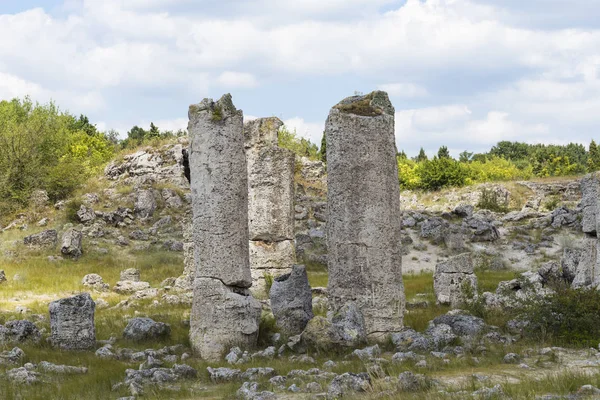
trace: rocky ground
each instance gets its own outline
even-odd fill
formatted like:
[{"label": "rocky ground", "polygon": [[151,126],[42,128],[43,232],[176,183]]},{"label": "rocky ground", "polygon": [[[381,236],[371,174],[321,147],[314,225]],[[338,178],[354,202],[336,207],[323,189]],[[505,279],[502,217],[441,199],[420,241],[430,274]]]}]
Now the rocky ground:
[{"label": "rocky ground", "polygon": [[[369,347],[358,340],[353,347],[342,346],[335,338],[345,336],[353,327],[343,319],[332,324],[327,318],[326,179],[324,165],[319,161],[296,160],[296,256],[306,268],[313,295],[314,317],[302,335],[285,337],[275,325],[266,290],[255,294],[264,305],[259,349],[232,349],[220,363],[207,363],[192,356],[188,341],[191,296],[190,193],[185,173],[183,149],[187,146],[184,140],[157,148],[141,149],[107,165],[104,175],[89,183],[71,200],[51,205],[45,193],[36,193],[32,208],[1,222],[0,251],[0,399],[74,398],[96,399],[137,398],[325,398],[592,398],[600,393],[600,354],[597,349],[562,348],[524,338],[517,322],[502,325],[451,309],[463,294],[457,283],[478,282],[472,297],[489,308],[509,306],[514,299],[534,297],[548,292],[547,280],[568,270],[564,261],[584,247],[582,194],[579,179],[482,185],[436,193],[402,193],[403,217],[403,270],[407,301],[406,330],[395,335],[390,342]],[[87,333],[81,328],[90,318],[89,302],[49,305],[53,302],[84,292],[89,293],[95,304],[95,340],[86,342]],[[64,337],[51,336],[54,324],[61,324]],[[433,290],[444,279],[448,291]]]}]

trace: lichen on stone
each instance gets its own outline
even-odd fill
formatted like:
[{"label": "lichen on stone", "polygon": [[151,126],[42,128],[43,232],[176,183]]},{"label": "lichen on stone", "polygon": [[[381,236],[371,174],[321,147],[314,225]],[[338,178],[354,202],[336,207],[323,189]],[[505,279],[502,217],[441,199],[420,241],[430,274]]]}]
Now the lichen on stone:
[{"label": "lichen on stone", "polygon": [[390,101],[386,92],[380,91],[375,91],[366,95],[348,97],[340,102],[335,108],[344,113],[352,114],[362,116],[374,117],[385,114],[392,115],[394,114],[394,109]]}]

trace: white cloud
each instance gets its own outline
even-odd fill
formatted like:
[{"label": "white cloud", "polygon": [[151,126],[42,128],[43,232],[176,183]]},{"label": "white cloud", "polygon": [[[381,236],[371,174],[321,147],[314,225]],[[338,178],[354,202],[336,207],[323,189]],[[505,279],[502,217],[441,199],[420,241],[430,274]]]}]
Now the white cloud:
[{"label": "white cloud", "polygon": [[416,98],[427,97],[429,94],[426,88],[412,83],[391,83],[389,84],[383,84],[378,86],[379,89],[387,92],[390,96],[394,97],[409,98]]},{"label": "white cloud", "polygon": [[[326,110],[316,111],[312,101],[344,86],[348,91],[377,82],[397,101],[398,148],[419,148],[421,143],[455,146],[482,145],[498,138],[558,140],[565,137],[588,142],[591,132],[600,132],[600,28],[586,22],[599,11],[584,7],[590,0],[566,2],[531,0],[535,7],[516,0],[408,0],[401,6],[393,0],[248,0],[225,0],[217,5],[189,0],[105,0],[67,0],[64,14],[50,14],[39,8],[12,15],[0,15],[0,55],[0,98],[30,94],[37,100],[55,99],[61,106],[76,112],[92,112],[108,126],[128,126],[157,119],[177,121],[184,117],[191,98],[218,97],[217,91],[243,89],[253,95],[250,101],[276,108],[252,107],[253,112],[262,115],[296,115],[287,122],[301,134],[319,143],[324,125],[314,120]],[[306,89],[300,96],[290,91],[289,87]],[[564,13],[569,21],[553,27]],[[395,9],[383,14],[379,9],[396,5]],[[524,16],[535,17],[536,21],[528,25]]]},{"label": "white cloud", "polygon": [[258,81],[252,74],[248,73],[228,71],[224,71],[226,72],[221,73],[217,79],[217,82],[222,86],[226,88],[253,88],[258,86]]},{"label": "white cloud", "polygon": [[320,146],[321,141],[324,129],[324,123],[312,122],[307,122],[302,118],[298,117],[294,117],[283,121],[286,127],[291,131],[295,131],[298,136],[305,138],[309,140],[318,146]]}]

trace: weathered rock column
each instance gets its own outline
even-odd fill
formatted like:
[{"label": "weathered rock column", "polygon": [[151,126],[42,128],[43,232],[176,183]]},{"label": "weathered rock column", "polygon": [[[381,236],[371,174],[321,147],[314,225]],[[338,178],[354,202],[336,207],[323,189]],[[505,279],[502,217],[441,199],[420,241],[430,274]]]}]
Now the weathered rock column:
[{"label": "weathered rock column", "polygon": [[255,346],[258,335],[261,306],[248,292],[252,282],[249,261],[248,192],[246,159],[244,153],[243,112],[235,108],[231,100],[231,96],[227,94],[216,102],[205,98],[201,103],[189,107],[190,162],[193,221],[194,260],[196,270],[194,285],[194,296],[190,321],[190,339],[193,350],[206,360],[219,360],[232,345]]},{"label": "weathered rock column", "polygon": [[402,330],[405,299],[401,263],[401,218],[398,173],[394,132],[394,109],[385,92],[377,91],[365,96],[356,96],[345,99],[331,109],[326,125],[328,185],[328,213],[327,232],[330,306],[336,311],[349,302],[355,302],[363,314],[369,339],[382,340],[390,333]]},{"label": "weathered rock column", "polygon": [[466,297],[469,292],[469,286],[471,293],[477,293],[477,285],[478,281],[474,271],[474,265],[471,253],[465,253],[450,258],[437,264],[435,269],[434,278],[434,291],[437,303],[440,304],[450,305],[454,308],[461,306],[466,300],[472,300]]},{"label": "weathered rock column", "polygon": [[277,117],[257,119],[244,124],[245,147],[248,166],[250,261],[253,282],[252,291],[256,293],[265,290],[265,275],[274,277],[289,273],[295,263],[294,234],[294,178],[295,156],[291,151],[278,147],[278,130],[284,124]]},{"label": "weathered rock column", "polygon": [[598,288],[600,284],[600,249],[598,237],[600,233],[600,173],[593,173],[585,176],[581,181],[580,185],[582,194],[581,206],[582,210],[582,230],[586,236],[581,242],[581,248],[573,282],[572,287],[577,288],[588,287]]}]

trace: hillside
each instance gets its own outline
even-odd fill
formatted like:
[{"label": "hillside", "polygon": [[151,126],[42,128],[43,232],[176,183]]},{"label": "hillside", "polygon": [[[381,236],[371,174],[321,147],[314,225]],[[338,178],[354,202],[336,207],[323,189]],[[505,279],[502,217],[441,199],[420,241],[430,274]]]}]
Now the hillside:
[{"label": "hillside", "polygon": [[[171,398],[221,397],[237,390],[236,380],[205,375],[206,362],[189,357],[187,333],[192,282],[191,207],[183,153],[188,140],[184,137],[156,147],[145,146],[109,162],[102,173],[88,180],[73,196],[53,204],[44,192],[36,191],[30,206],[2,226],[1,243],[0,325],[13,326],[10,321],[30,320],[37,326],[33,333],[22,332],[22,355],[10,353],[16,341],[4,332],[0,369],[8,371],[23,364],[22,380],[41,383],[16,386],[0,377],[0,387],[7,398],[43,398],[48,389],[64,398],[76,398],[86,386],[87,398],[113,398],[143,392],[151,398],[161,398],[165,392]],[[460,254],[472,253],[480,291],[495,292],[499,281],[509,281],[523,271],[535,271],[560,258],[571,249],[581,248],[584,236],[581,230],[582,214],[580,180],[565,178],[477,185],[434,192],[403,191],[403,270],[407,301],[406,325],[423,333],[429,320],[450,310],[447,305],[437,305],[433,287],[435,266]],[[514,342],[514,335],[499,331],[511,339],[487,343],[485,356],[473,356],[474,363],[462,356],[419,355],[416,361],[397,363],[391,349],[382,349],[382,371],[374,372],[371,362],[349,362],[330,352],[309,350],[309,356],[276,357],[254,355],[249,366],[271,367],[292,382],[304,393],[289,397],[312,397],[307,393],[329,381],[336,373],[370,371],[374,392],[390,390],[377,374],[390,375],[408,369],[425,375],[450,391],[463,389],[467,382],[455,377],[465,373],[487,377],[482,386],[491,387],[501,382],[506,393],[520,393],[522,385],[543,388],[544,379],[585,381],[584,376],[564,375],[571,366],[592,362],[584,352],[561,349],[537,351],[554,340]],[[325,225],[327,220],[325,164],[305,158],[296,160],[296,249],[298,261],[307,265],[314,296],[313,305],[316,314],[326,313],[327,260]],[[48,303],[82,292],[90,292],[96,304],[96,334],[99,340],[98,352],[58,352],[45,344],[49,332]],[[178,377],[176,386],[159,382],[131,384],[127,370],[141,361],[159,366],[185,361],[200,371],[199,378],[191,381]],[[147,317],[170,325],[170,334],[139,342],[121,335],[133,317]],[[291,378],[294,369],[317,366],[332,358],[334,366],[313,384],[301,378]],[[263,300],[263,329],[260,340],[263,346],[283,344],[269,333],[274,330],[267,300]],[[46,362],[86,367],[84,375],[66,375],[30,366]],[[523,370],[501,361],[506,353],[519,353]],[[495,314],[488,312],[486,321],[507,321]],[[257,298],[268,299],[266,291],[254,291]],[[565,387],[552,383],[547,387],[564,392]],[[273,381],[266,387],[277,388]],[[590,382],[600,379],[596,374]]]}]

